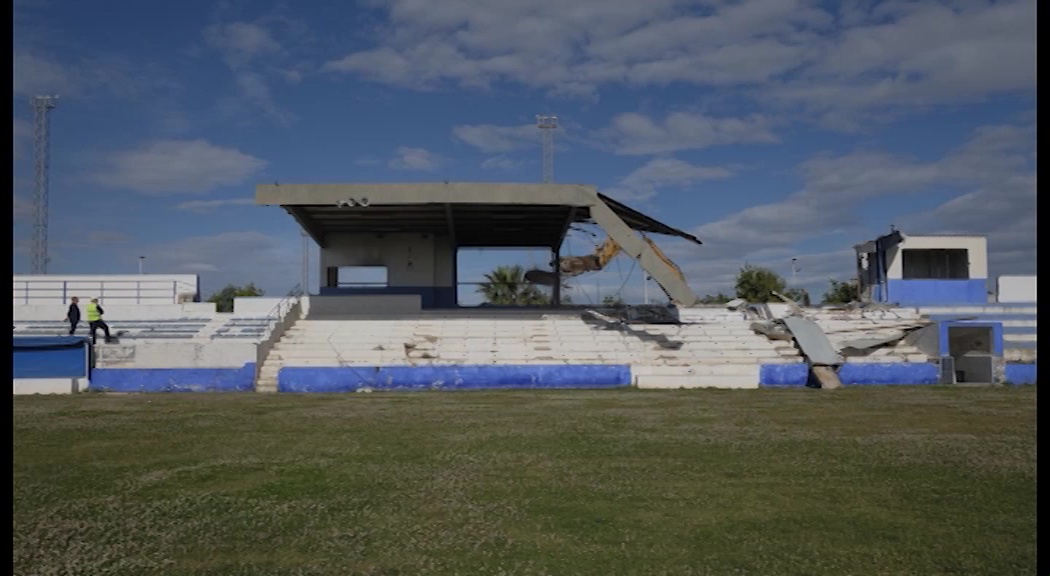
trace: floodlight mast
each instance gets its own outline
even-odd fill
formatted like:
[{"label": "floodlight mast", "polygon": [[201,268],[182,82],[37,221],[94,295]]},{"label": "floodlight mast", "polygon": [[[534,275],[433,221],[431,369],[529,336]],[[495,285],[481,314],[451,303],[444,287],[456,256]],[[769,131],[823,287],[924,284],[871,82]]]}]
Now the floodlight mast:
[{"label": "floodlight mast", "polygon": [[48,247],[49,207],[49,162],[50,110],[56,107],[58,96],[36,96],[31,99],[31,104],[34,110],[34,159],[35,185],[33,206],[34,210],[34,218],[32,252],[32,274],[46,274],[49,261]]},{"label": "floodlight mast", "polygon": [[550,115],[536,115],[537,126],[541,131],[542,153],[543,183],[552,183],[554,179],[553,165],[554,161],[554,131],[558,125],[558,120],[556,116]]}]

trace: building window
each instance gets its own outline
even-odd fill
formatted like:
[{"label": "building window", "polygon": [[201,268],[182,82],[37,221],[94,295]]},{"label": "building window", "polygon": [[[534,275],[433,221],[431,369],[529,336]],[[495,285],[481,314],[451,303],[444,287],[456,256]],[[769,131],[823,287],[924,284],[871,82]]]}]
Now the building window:
[{"label": "building window", "polygon": [[968,251],[964,249],[902,249],[903,280],[929,279],[970,279],[969,270]]},{"label": "building window", "polygon": [[381,266],[350,266],[348,267],[328,267],[328,287],[349,288],[377,288],[388,287],[387,267]]}]

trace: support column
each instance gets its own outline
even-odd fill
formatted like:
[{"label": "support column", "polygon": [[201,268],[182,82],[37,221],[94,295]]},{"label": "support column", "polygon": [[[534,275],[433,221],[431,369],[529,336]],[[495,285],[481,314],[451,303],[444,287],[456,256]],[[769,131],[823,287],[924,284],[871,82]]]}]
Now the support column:
[{"label": "support column", "polygon": [[552,250],[553,255],[555,282],[552,291],[552,295],[551,308],[557,308],[561,306],[561,283],[562,285],[560,266],[560,245]]},{"label": "support column", "polygon": [[610,208],[598,198],[598,202],[589,206],[591,217],[610,237],[621,246],[623,252],[636,259],[642,268],[663,288],[673,303],[682,306],[692,306],[698,303],[699,299],[675,270],[661,259],[646,242],[633,232],[627,224]]}]

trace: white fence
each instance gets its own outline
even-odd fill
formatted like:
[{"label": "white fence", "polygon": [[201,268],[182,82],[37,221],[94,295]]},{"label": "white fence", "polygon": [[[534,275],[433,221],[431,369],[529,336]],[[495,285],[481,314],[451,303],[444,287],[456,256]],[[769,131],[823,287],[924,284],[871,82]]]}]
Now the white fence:
[{"label": "white fence", "polygon": [[98,298],[101,304],[117,304],[122,305],[145,304],[152,305],[165,304],[169,305],[199,300],[197,275],[119,275],[107,276],[85,275],[80,276],[36,275],[36,276],[13,276],[13,302],[15,306],[34,305],[55,305],[68,304],[70,298],[75,296],[86,302],[89,298]]}]

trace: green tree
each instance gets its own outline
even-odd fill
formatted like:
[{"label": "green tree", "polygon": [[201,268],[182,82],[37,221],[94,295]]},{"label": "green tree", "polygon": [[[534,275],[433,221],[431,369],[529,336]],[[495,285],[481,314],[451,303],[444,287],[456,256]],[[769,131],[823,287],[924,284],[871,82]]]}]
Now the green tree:
[{"label": "green tree", "polygon": [[771,293],[775,291],[785,295],[786,285],[784,279],[774,272],[766,268],[746,264],[740,271],[736,278],[736,296],[752,303],[777,302],[781,301]]},{"label": "green tree", "polygon": [[828,290],[824,293],[822,302],[826,304],[846,304],[858,300],[858,285],[857,280],[853,280],[842,282],[832,279]]},{"label": "green tree", "polygon": [[216,310],[219,312],[233,312],[234,302],[234,297],[258,297],[264,295],[264,291],[254,286],[253,282],[241,287],[230,284],[212,295],[206,302],[216,303]]},{"label": "green tree", "polygon": [[612,307],[625,305],[624,299],[618,295],[606,295],[602,300],[602,305]]},{"label": "green tree", "polygon": [[725,304],[731,301],[733,298],[724,294],[720,292],[715,295],[707,295],[701,298],[700,301],[701,304],[710,305]]},{"label": "green tree", "polygon": [[532,284],[525,281],[523,267],[515,265],[513,266],[500,266],[485,275],[486,281],[479,286],[478,290],[485,298],[487,303],[495,305],[548,305],[551,299]]}]

